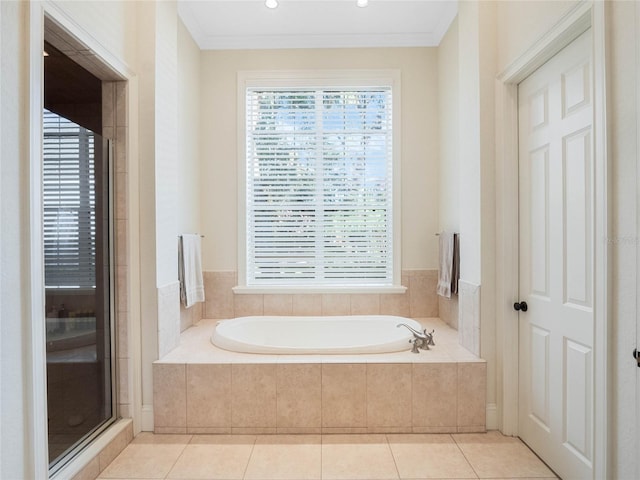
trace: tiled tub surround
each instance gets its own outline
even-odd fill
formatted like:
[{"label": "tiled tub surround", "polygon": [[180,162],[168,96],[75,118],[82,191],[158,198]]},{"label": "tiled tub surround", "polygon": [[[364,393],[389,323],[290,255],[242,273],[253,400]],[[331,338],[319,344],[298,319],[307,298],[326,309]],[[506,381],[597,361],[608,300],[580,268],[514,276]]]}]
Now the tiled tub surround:
[{"label": "tiled tub surround", "polygon": [[409,351],[383,354],[337,355],[267,355],[235,353],[219,349],[211,344],[210,339],[216,320],[203,320],[182,333],[179,347],[154,364],[154,420],[156,433],[244,433],[248,434],[281,433],[430,433],[485,432],[486,363],[458,344],[457,333],[437,318],[417,319],[427,328],[436,330],[435,337],[436,347],[415,355]]},{"label": "tiled tub surround", "polygon": [[237,284],[237,272],[210,271],[204,272],[205,294],[206,301],[202,318],[215,319],[224,319],[256,315],[365,315],[369,314],[394,315],[415,318],[439,317],[436,289],[438,273],[437,269],[423,270],[406,270],[402,272],[401,282],[407,289],[405,293],[398,294],[234,294],[233,289]]}]

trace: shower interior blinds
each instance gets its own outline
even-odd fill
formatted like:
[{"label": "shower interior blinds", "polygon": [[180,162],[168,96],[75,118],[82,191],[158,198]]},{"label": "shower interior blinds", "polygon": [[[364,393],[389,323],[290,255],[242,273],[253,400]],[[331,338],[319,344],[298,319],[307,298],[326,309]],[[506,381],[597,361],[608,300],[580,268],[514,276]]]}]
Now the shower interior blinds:
[{"label": "shower interior blinds", "polygon": [[95,288],[95,242],[96,236],[95,213],[95,137],[94,133],[52,112],[44,110],[44,162],[43,166],[44,198],[44,230],[45,284],[47,288]]}]

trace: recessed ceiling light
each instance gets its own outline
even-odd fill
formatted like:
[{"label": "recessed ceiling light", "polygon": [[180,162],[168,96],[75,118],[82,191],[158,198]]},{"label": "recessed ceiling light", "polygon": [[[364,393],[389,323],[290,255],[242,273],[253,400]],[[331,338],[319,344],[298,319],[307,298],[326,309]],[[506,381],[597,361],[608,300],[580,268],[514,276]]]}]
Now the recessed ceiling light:
[{"label": "recessed ceiling light", "polygon": [[266,0],[265,3],[265,5],[267,8],[274,9],[278,7],[278,1],[276,0]]},{"label": "recessed ceiling light", "polygon": [[368,6],[368,0],[357,0],[356,2],[357,6],[363,8]]}]

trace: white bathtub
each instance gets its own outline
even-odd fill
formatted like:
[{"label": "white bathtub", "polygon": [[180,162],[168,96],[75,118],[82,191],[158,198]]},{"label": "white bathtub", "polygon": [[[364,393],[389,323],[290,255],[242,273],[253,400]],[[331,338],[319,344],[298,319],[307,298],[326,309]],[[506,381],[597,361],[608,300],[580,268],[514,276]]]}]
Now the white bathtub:
[{"label": "white bathtub", "polygon": [[409,340],[413,337],[405,327],[396,327],[400,323],[405,323],[418,330],[422,330],[420,324],[414,320],[398,316],[364,315],[360,316],[295,317],[279,316],[243,317],[218,322],[211,339],[212,343],[220,348],[236,352],[270,354],[341,354],[384,353],[407,350],[411,347]]}]

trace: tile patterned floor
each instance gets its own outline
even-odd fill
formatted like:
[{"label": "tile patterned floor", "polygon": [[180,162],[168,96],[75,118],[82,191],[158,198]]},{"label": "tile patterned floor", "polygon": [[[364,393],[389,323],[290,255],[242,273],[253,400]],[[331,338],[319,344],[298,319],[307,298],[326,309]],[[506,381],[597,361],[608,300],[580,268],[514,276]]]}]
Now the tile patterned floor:
[{"label": "tile patterned floor", "polygon": [[203,480],[322,480],[370,480],[483,479],[549,479],[557,477],[520,440],[503,436],[496,431],[485,434],[405,434],[341,435],[158,435],[142,433],[101,473],[100,480],[148,479]]}]

